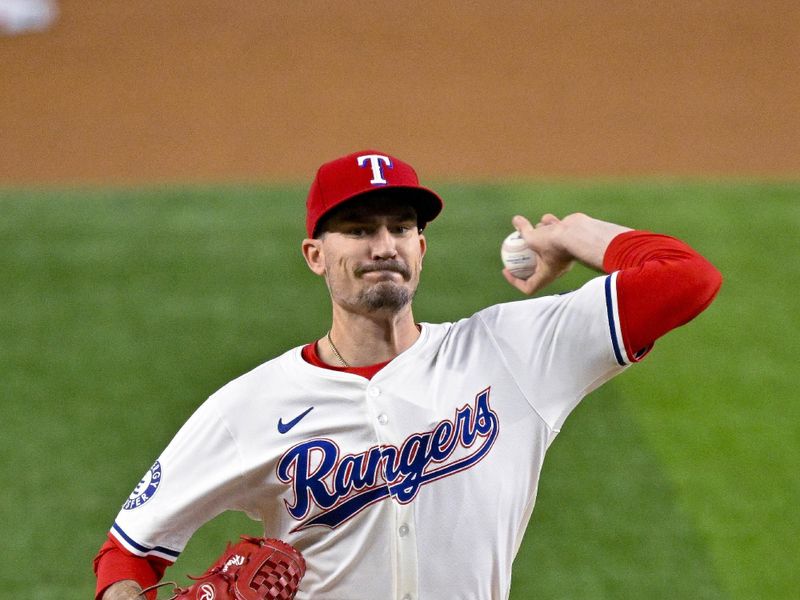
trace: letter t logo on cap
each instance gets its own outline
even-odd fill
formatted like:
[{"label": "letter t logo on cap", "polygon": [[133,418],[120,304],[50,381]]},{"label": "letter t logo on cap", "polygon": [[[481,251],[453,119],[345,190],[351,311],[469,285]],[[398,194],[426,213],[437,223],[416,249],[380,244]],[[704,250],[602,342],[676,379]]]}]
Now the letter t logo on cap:
[{"label": "letter t logo on cap", "polygon": [[363,169],[368,161],[372,171],[372,178],[369,182],[374,185],[385,185],[388,183],[384,176],[383,165],[385,165],[389,168],[393,168],[392,161],[388,156],[375,154],[371,154],[367,155],[362,155],[357,157],[357,165]]}]

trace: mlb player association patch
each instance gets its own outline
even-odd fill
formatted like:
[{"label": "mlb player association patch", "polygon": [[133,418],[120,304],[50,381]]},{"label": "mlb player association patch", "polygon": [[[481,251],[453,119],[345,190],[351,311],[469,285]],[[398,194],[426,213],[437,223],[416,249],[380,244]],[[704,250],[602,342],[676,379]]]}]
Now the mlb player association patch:
[{"label": "mlb player association patch", "polygon": [[149,470],[143,477],[123,505],[123,510],[132,510],[146,503],[157,491],[162,478],[162,469],[159,461],[156,461]]}]

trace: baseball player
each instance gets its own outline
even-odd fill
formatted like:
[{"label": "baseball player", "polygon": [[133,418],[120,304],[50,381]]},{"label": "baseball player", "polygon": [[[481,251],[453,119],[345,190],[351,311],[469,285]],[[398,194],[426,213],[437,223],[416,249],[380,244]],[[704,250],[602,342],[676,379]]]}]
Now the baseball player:
[{"label": "baseball player", "polygon": [[588,393],[645,356],[659,336],[695,317],[712,301],[722,281],[719,272],[693,249],[674,238],[630,229],[576,213],[560,219],[547,213],[535,225],[519,215],[512,222],[539,257],[535,273],[524,282],[504,271],[507,281],[528,295],[547,285],[578,261],[603,273],[571,293],[491,306],[457,323],[417,323],[411,310],[428,242],[422,230],[443,208],[438,194],[420,185],[413,167],[391,155],[369,149],[328,162],[318,170],[307,199],[306,235],[301,251],[311,271],[325,280],[332,300],[331,328],[318,340],[274,358],[224,386],[201,405],[158,458],[123,505],[95,561],[98,599],[136,598],[141,588],[157,582],[200,526],[225,510],[238,510],[262,521],[266,535],[284,540],[302,552],[308,567],[297,598],[320,600],[504,599],[509,595],[512,563],[532,512],[544,456],[571,411]]}]

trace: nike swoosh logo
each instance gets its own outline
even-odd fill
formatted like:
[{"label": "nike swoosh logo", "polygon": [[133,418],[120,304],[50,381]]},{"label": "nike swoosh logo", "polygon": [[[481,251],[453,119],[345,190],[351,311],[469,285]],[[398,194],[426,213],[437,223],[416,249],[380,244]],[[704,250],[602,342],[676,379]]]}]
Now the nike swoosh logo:
[{"label": "nike swoosh logo", "polygon": [[290,421],[284,423],[280,417],[277,426],[277,427],[280,434],[284,434],[291,430],[295,426],[314,408],[313,405]]}]

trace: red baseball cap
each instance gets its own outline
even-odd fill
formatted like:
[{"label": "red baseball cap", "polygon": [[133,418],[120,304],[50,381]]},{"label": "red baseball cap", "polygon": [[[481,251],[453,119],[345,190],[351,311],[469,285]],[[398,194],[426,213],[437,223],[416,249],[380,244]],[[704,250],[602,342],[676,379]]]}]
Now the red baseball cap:
[{"label": "red baseball cap", "polygon": [[423,225],[433,220],[440,212],[443,206],[441,198],[434,192],[420,185],[418,177],[412,166],[390,155],[374,150],[364,150],[334,160],[324,164],[319,168],[308,195],[306,204],[307,210],[306,221],[307,235],[314,238],[319,221],[330,211],[343,203],[361,196],[387,190],[405,190],[401,197],[415,207],[419,221]]}]

